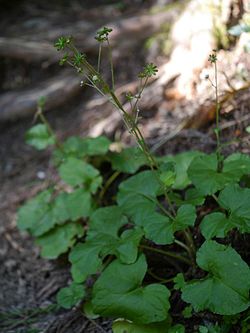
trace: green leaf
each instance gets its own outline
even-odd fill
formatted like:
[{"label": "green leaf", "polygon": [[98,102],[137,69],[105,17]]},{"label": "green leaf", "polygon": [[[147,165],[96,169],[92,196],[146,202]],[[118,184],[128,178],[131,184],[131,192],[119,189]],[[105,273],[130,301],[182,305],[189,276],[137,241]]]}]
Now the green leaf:
[{"label": "green leaf", "polygon": [[117,196],[117,200],[118,204],[122,209],[125,214],[137,220],[141,219],[141,215],[145,216],[145,212],[150,212],[154,211],[157,202],[156,197],[161,187],[155,175],[152,171],[144,171],[137,174],[122,182],[119,187],[119,191]]},{"label": "green leaf", "polygon": [[55,136],[52,136],[49,132],[46,125],[42,124],[34,125],[31,129],[26,132],[25,137],[26,142],[30,145],[34,147],[39,150],[43,150],[44,149],[50,145],[54,145],[56,141]]},{"label": "green leaf", "polygon": [[224,238],[229,230],[235,227],[234,226],[231,222],[230,219],[227,218],[225,214],[219,212],[215,212],[208,215],[204,217],[201,223],[200,227],[202,234],[206,239],[210,239],[214,237],[217,237]]},{"label": "green leaf", "polygon": [[133,228],[135,229],[126,230],[122,233],[120,239],[117,243],[117,245],[115,253],[121,262],[124,263],[130,264],[135,262],[137,258],[138,254],[138,247],[142,238],[144,234],[142,230],[138,228]]},{"label": "green leaf", "polygon": [[213,194],[219,190],[223,189],[227,185],[239,181],[241,177],[245,174],[249,173],[250,169],[250,159],[246,158],[241,154],[235,154],[227,158],[224,162],[223,171],[218,173],[217,169],[218,163],[216,154],[211,154],[213,155],[208,155],[196,157],[192,162],[188,170],[188,174],[192,182],[201,193],[210,195]]},{"label": "green leaf", "polygon": [[114,333],[165,333],[169,333],[169,329],[171,324],[171,321],[170,316],[168,319],[162,322],[158,323],[148,324],[144,325],[142,324],[138,324],[128,321],[120,319],[113,322],[112,328],[113,332]]},{"label": "green leaf", "polygon": [[39,236],[43,234],[53,228],[55,224],[55,220],[53,218],[52,207],[50,203],[52,192],[51,190],[47,190],[40,193],[34,198],[30,200],[24,205],[19,209],[17,219],[17,224],[20,230],[28,230],[31,234],[35,236]]},{"label": "green leaf", "polygon": [[196,217],[195,208],[191,205],[183,205],[178,209],[177,214],[175,218],[171,219],[164,215],[160,214],[156,212],[150,212],[146,211],[140,215],[140,219],[137,217],[136,223],[144,228],[146,238],[160,245],[165,245],[170,244],[174,242],[174,232],[185,229],[189,226],[193,226],[195,222]]},{"label": "green leaf", "polygon": [[119,205],[124,213],[125,214],[134,220],[136,224],[140,225],[142,223],[140,222],[144,217],[145,215],[150,214],[155,211],[157,202],[156,199],[153,199],[145,197],[143,195],[131,193],[123,191],[119,191],[117,198],[118,205]]},{"label": "green leaf", "polygon": [[170,305],[168,300],[170,293],[168,289],[162,285],[158,284],[152,284],[145,287],[140,286],[147,270],[147,263],[144,255],[141,255],[135,263],[128,265],[122,264],[117,260],[113,261],[105,270],[96,282],[93,288],[93,297],[92,301],[95,312],[103,316],[112,317],[121,317],[139,323],[146,324],[163,321],[168,317],[168,312]]},{"label": "green leaf", "polygon": [[203,205],[205,201],[205,197],[204,196],[198,189],[194,188],[189,188],[185,193],[185,203],[195,205]]},{"label": "green leaf", "polygon": [[88,156],[105,155],[108,151],[111,143],[106,137],[102,136],[95,138],[85,138],[73,136],[67,139],[63,144],[61,150],[55,151],[54,156],[54,160],[59,162],[70,157],[81,159],[82,158]]},{"label": "green leaf", "polygon": [[173,221],[173,229],[174,233],[176,231],[183,230],[188,227],[194,226],[196,218],[196,213],[195,208],[193,205],[187,204],[179,207],[177,214]]},{"label": "green leaf", "polygon": [[70,309],[80,301],[82,300],[85,294],[85,290],[83,285],[75,284],[77,283],[72,283],[69,287],[63,288],[59,291],[56,298],[57,298],[57,303],[62,307],[66,309]]},{"label": "green leaf", "polygon": [[108,156],[112,166],[112,169],[131,174],[135,173],[140,167],[147,164],[147,163],[146,159],[143,153],[139,148],[135,147],[129,147],[131,148],[127,148],[123,149],[120,153],[115,152],[111,152]]},{"label": "green leaf", "polygon": [[136,222],[138,225],[142,226],[145,232],[145,237],[159,245],[164,245],[173,243],[174,239],[173,231],[171,223],[169,218],[166,216],[153,211],[153,212],[142,211],[140,218],[137,217]]},{"label": "green leaf", "polygon": [[[83,282],[87,277],[89,275],[96,273],[101,266],[102,260],[106,255],[111,254],[115,255],[119,258],[121,262],[128,263],[132,263],[136,261],[138,252],[138,246],[143,235],[143,231],[138,228],[126,230],[119,236],[119,232],[122,227],[128,223],[127,219],[123,214],[120,208],[116,206],[109,206],[111,207],[99,208],[90,216],[89,228],[85,244],[79,244],[72,250],[69,258],[72,264],[72,273],[73,279],[77,282]],[[89,263],[89,259],[91,256],[91,263]]]},{"label": "green leaf", "polygon": [[99,208],[91,215],[90,220],[90,228],[87,236],[87,240],[97,240],[101,235],[101,237],[105,236],[112,237],[116,238],[119,230],[122,226],[128,223],[126,216],[124,216],[122,210],[117,206],[108,206],[110,207]]},{"label": "green leaf", "polygon": [[162,157],[158,159],[160,163],[173,162],[175,163],[175,167],[176,177],[173,186],[174,189],[183,189],[188,186],[191,182],[188,176],[187,171],[189,166],[195,157],[204,155],[203,154],[203,153],[196,151],[188,151],[190,152],[186,152],[178,154],[174,156],[168,156]]},{"label": "green leaf", "polygon": [[139,194],[145,197],[156,197],[161,187],[153,171],[143,171],[139,173],[122,182],[119,187],[119,190],[128,193]]},{"label": "green leaf", "polygon": [[88,301],[84,303],[83,310],[85,316],[89,319],[96,319],[100,317],[99,315],[94,313],[93,308],[92,302]]},{"label": "green leaf", "polygon": [[75,221],[80,218],[89,216],[91,209],[91,195],[83,189],[78,189],[71,193],[61,193],[52,201],[52,190],[47,190],[40,193],[34,198],[29,201],[19,209],[17,222],[18,226],[21,230],[28,230],[33,236],[40,236],[52,229],[57,224],[61,224],[69,220]]},{"label": "green leaf", "polygon": [[85,281],[88,276],[96,273],[100,270],[102,265],[102,261],[99,254],[101,247],[99,244],[95,244],[90,242],[86,243],[78,243],[71,251],[69,257],[69,261],[72,263],[71,272],[73,278],[76,283],[80,283]]},{"label": "green leaf", "polygon": [[100,245],[100,251],[102,256],[106,256],[108,254],[113,254],[117,256],[121,261],[128,264],[134,262],[137,258],[138,246],[143,235],[142,231],[139,228],[135,229],[126,230],[119,236],[120,229],[128,223],[128,219],[124,216],[122,210],[117,206],[109,206],[111,207],[99,208],[93,213],[90,218],[90,227],[86,239],[92,243]]},{"label": "green leaf", "polygon": [[165,162],[161,164],[159,170],[159,177],[163,184],[167,187],[171,187],[174,183],[176,179],[176,167],[174,162]]},{"label": "green leaf", "polygon": [[234,153],[227,157],[224,162],[223,173],[226,173],[230,178],[230,176],[237,181],[244,175],[250,174],[250,156],[249,156],[245,154],[238,153]]},{"label": "green leaf", "polygon": [[186,284],[182,289],[182,299],[186,302],[191,303],[195,311],[197,312],[205,310],[209,310],[214,313],[222,315],[233,315],[241,312],[245,310],[249,307],[250,271],[248,266],[234,249],[229,246],[225,246],[212,241],[206,241],[197,252],[197,262],[198,266],[209,273],[203,280],[197,281],[192,281]]},{"label": "green leaf", "polygon": [[178,324],[174,326],[169,329],[168,333],[185,333],[185,327],[183,325],[179,324]]},{"label": "green leaf", "polygon": [[76,237],[81,237],[84,233],[83,227],[80,225],[75,223],[72,223],[58,226],[52,230],[41,236],[36,239],[36,244],[42,247],[41,256],[45,258],[53,259],[57,258],[61,254],[67,252],[67,250],[73,246],[76,240]]},{"label": "green leaf", "polygon": [[183,273],[178,273],[173,280],[174,284],[175,283],[174,285],[174,289],[179,290],[183,289],[186,283],[185,282],[185,281]]},{"label": "green leaf", "polygon": [[59,168],[59,172],[60,176],[64,181],[70,185],[75,186],[80,185],[84,185],[85,189],[90,191],[91,193],[95,193],[102,182],[102,178],[98,170],[91,165],[81,160],[74,158],[68,158]]},{"label": "green leaf", "polygon": [[220,194],[218,198],[220,206],[228,211],[228,216],[222,213],[213,213],[206,216],[202,221],[201,226],[201,230],[204,237],[208,239],[215,237],[225,237],[228,232],[233,229],[238,229],[241,233],[245,233],[250,231],[250,208],[249,204],[250,200],[250,189],[246,188],[242,188],[237,184],[233,184],[226,187]]},{"label": "green leaf", "polygon": [[109,139],[107,137],[103,136],[99,136],[95,138],[85,138],[84,140],[87,145],[87,150],[86,155],[88,156],[105,155],[108,151],[111,143]]},{"label": "green leaf", "polygon": [[185,308],[182,312],[183,317],[186,319],[188,319],[192,317],[193,313],[193,309],[191,305],[190,306],[186,306]]},{"label": "green leaf", "polygon": [[74,221],[80,218],[89,216],[91,212],[92,201],[90,193],[85,191],[84,189],[78,189],[71,193],[62,193],[58,195],[55,199],[53,210],[53,215],[55,220],[59,223],[66,222],[64,221],[70,220]]}]

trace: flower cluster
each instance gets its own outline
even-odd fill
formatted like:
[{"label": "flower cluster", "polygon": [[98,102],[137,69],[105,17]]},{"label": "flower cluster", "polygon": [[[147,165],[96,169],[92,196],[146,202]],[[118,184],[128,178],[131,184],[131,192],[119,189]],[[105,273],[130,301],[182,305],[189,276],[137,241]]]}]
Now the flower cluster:
[{"label": "flower cluster", "polygon": [[138,77],[141,78],[147,78],[152,77],[152,76],[157,74],[158,71],[157,66],[152,63],[148,63],[150,64],[146,64],[145,67],[144,67],[142,72],[138,74]]},{"label": "flower cluster", "polygon": [[99,42],[103,42],[108,40],[108,35],[109,37],[110,32],[112,32],[112,29],[110,28],[104,27],[98,31],[97,32],[96,37],[95,35],[95,39]]}]

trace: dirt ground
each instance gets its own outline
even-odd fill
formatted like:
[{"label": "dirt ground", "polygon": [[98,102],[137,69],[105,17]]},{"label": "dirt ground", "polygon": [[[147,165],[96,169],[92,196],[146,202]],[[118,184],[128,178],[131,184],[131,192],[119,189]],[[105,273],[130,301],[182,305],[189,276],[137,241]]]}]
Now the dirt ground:
[{"label": "dirt ground", "polygon": [[[33,125],[33,116],[14,122],[0,123],[0,277],[0,332],[5,333],[29,333],[42,332],[50,333],[111,332],[111,324],[110,320],[100,319],[93,321],[85,318],[79,310],[64,311],[57,308],[55,304],[55,296],[58,290],[70,281],[69,268],[65,259],[50,261],[42,259],[39,255],[39,250],[34,244],[33,240],[28,234],[19,232],[16,227],[16,211],[21,204],[41,190],[45,188],[51,179],[56,179],[55,171],[49,161],[50,151],[38,152],[24,143],[25,132]],[[98,111],[86,108],[87,103],[95,99],[96,95],[88,91],[83,91],[80,96],[75,97],[62,107],[51,111],[46,115],[57,136],[62,139],[73,134],[85,135],[89,132],[92,121]],[[235,105],[234,110],[222,116],[223,136],[224,141],[236,140],[225,148],[225,153],[236,151],[250,152],[250,136],[245,132],[245,128],[249,123],[249,118],[244,121],[238,122],[249,114],[249,91],[247,98],[244,92],[238,96],[238,101]],[[209,152],[215,148],[215,138],[213,132],[214,124],[208,123],[203,129],[186,129],[174,137],[161,147],[158,154],[167,154],[196,149]],[[168,112],[149,110],[142,121],[148,141],[151,146],[160,138],[168,134],[169,129],[177,127],[180,120],[179,114]],[[32,12],[37,13],[38,8],[44,12],[49,9],[63,12],[67,5],[67,0],[63,5],[58,0],[54,6],[36,1],[32,2],[22,1],[16,8],[0,2],[5,10],[5,14],[1,23],[1,27],[6,29],[12,24],[18,25],[18,18],[21,12],[22,16],[32,18]],[[13,70],[30,83],[39,79],[40,72],[45,78],[48,73],[35,66],[30,72],[26,64],[19,62],[11,62],[1,59],[0,69],[4,75],[0,92],[10,89],[13,76]],[[134,79],[134,72],[138,72],[140,67],[144,62],[144,55],[142,51],[138,57],[133,53],[122,58],[118,61],[119,66],[118,70],[122,85]],[[110,133],[110,138],[120,138],[127,143],[131,143],[123,128],[115,128],[115,133]],[[135,1],[133,10],[137,10],[141,5],[146,7],[153,2]],[[124,1],[127,13],[131,13],[131,1]],[[86,1],[86,6],[94,6],[98,1]],[[157,132],[153,130],[155,124],[161,127],[161,131]],[[15,83],[15,89],[25,84],[23,79],[22,83]],[[250,253],[250,246],[246,249],[245,253]],[[53,75],[54,67],[48,75]],[[70,12],[65,16],[70,19]],[[99,0],[99,5],[105,2]],[[147,130],[152,127],[152,131]]]}]

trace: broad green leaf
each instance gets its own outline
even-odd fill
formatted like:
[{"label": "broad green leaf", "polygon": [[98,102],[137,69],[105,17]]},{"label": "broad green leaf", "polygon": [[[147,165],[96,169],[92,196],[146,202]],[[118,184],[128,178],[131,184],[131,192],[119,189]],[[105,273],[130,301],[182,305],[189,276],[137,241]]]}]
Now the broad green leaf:
[{"label": "broad green leaf", "polygon": [[179,324],[175,325],[169,329],[168,333],[185,333],[185,327],[183,325]]},{"label": "broad green leaf", "polygon": [[212,241],[206,241],[197,252],[197,262],[198,266],[209,273],[205,278],[199,281],[192,281],[186,284],[182,289],[182,299],[186,302],[191,303],[195,311],[197,312],[205,310],[209,310],[214,313],[222,315],[233,315],[241,312],[247,309],[250,304],[249,298],[250,282],[250,271],[248,266],[234,249],[229,246],[225,246]]},{"label": "broad green leaf", "polygon": [[[69,258],[72,264],[72,273],[73,279],[77,282],[83,282],[87,277],[89,275],[96,273],[101,266],[102,260],[106,255],[111,254],[115,255],[119,258],[121,262],[128,263],[136,262],[139,244],[144,232],[138,228],[126,230],[120,235],[119,235],[121,227],[127,224],[128,222],[127,218],[123,215],[121,209],[117,206],[109,206],[111,207],[99,208],[90,216],[89,228],[85,244],[78,245],[72,250]],[[91,264],[88,262],[91,256]]]},{"label": "broad green leaf", "polygon": [[45,258],[53,259],[57,258],[61,254],[67,252],[67,250],[73,246],[75,242],[77,237],[83,236],[84,232],[83,227],[79,224],[73,223],[58,226],[52,230],[41,236],[36,239],[36,244],[42,248],[41,252],[41,256]]},{"label": "broad green leaf", "polygon": [[122,210],[117,206],[109,206],[111,207],[99,208],[93,213],[90,218],[90,227],[87,236],[86,240],[92,242],[95,244],[99,244],[101,251],[100,251],[102,256],[109,254],[113,254],[117,256],[121,261],[128,264],[134,262],[137,258],[138,246],[143,235],[143,232],[138,228],[126,230],[119,236],[119,232],[122,226],[124,226],[128,223],[128,219],[124,216]]},{"label": "broad green leaf", "polygon": [[59,172],[60,176],[64,181],[70,185],[75,186],[80,185],[84,185],[85,189],[90,191],[91,193],[95,193],[102,182],[102,178],[98,170],[91,165],[79,159],[74,158],[70,157],[59,167]]},{"label": "broad green leaf", "polygon": [[104,155],[108,152],[110,144],[111,144],[110,140],[107,137],[103,136],[99,136],[95,138],[85,138],[84,140],[87,145],[87,151],[86,155],[89,156]]},{"label": "broad green leaf", "polygon": [[[138,324],[128,321],[120,319],[113,322],[112,328],[113,332],[114,333],[125,333],[123,332],[130,333],[167,333],[171,332],[169,331],[171,323],[171,318],[169,317],[168,319],[164,321],[159,323],[147,324],[146,325],[142,324]],[[175,331],[171,331],[172,333]]]},{"label": "broad green leaf", "polygon": [[120,239],[117,243],[117,245],[115,253],[121,262],[124,263],[130,264],[135,262],[137,258],[138,254],[138,247],[142,238],[144,234],[142,230],[138,228],[133,228],[135,229],[126,230],[122,233]]},{"label": "broad green leaf", "polygon": [[145,212],[141,214],[140,218],[137,218],[136,223],[141,226],[142,226],[145,232],[145,237],[150,240],[160,245],[164,245],[173,243],[174,239],[172,225],[169,218],[166,216],[153,211],[154,212],[149,212],[145,211]]},{"label": "broad green leaf", "polygon": [[230,211],[231,215],[237,216],[246,220],[250,221],[250,189],[246,188],[242,188],[237,184],[233,184],[224,189],[220,194],[218,198],[219,200],[219,204],[224,208]]},{"label": "broad green leaf", "polygon": [[230,179],[225,179],[223,175],[217,171],[218,166],[217,157],[214,153],[211,155],[199,156],[194,159],[190,165],[188,169],[188,175],[192,182],[196,187],[199,190],[204,194],[212,194],[223,188],[226,184],[230,182]]},{"label": "broad green leaf", "polygon": [[85,294],[85,290],[83,285],[75,284],[77,283],[72,283],[69,287],[63,288],[59,291],[56,298],[57,298],[57,303],[62,307],[66,309],[69,309],[75,305],[80,301],[82,300]]},{"label": "broad green leaf", "polygon": [[206,239],[210,239],[214,237],[217,237],[224,238],[229,230],[235,227],[230,220],[230,219],[227,218],[225,214],[219,212],[215,212],[208,215],[204,217],[201,223],[200,227],[202,234]]},{"label": "broad green leaf", "polygon": [[175,218],[171,219],[164,215],[160,214],[156,212],[149,212],[145,211],[143,215],[143,212],[140,217],[141,219],[138,218],[135,222],[144,228],[146,238],[160,245],[165,245],[170,244],[174,242],[174,232],[185,229],[189,226],[193,226],[195,222],[196,217],[195,208],[191,205],[183,205],[178,209],[177,214]]},{"label": "broad green leaf", "polygon": [[234,153],[226,158],[224,162],[223,173],[227,174],[237,181],[238,180],[244,175],[250,174],[250,156],[249,156],[245,154],[238,153]]},{"label": "broad green leaf", "polygon": [[185,193],[185,203],[195,205],[200,205],[204,204],[205,200],[205,198],[199,190],[195,188],[189,188]]},{"label": "broad green leaf", "polygon": [[218,198],[220,206],[228,211],[228,216],[222,213],[213,213],[206,216],[202,221],[201,225],[201,229],[202,233],[207,240],[214,237],[225,237],[228,232],[232,229],[238,229],[241,233],[250,232],[250,189],[246,188],[241,188],[238,184],[233,184],[226,187],[220,194]]},{"label": "broad green leaf", "polygon": [[93,212],[90,218],[90,228],[87,236],[87,240],[96,240],[100,236],[117,237],[118,232],[120,228],[124,225],[128,223],[126,216],[124,216],[122,210],[117,206],[107,206],[109,207],[100,208]]},{"label": "broad green leaf", "polygon": [[140,194],[145,197],[156,197],[161,186],[160,185],[153,171],[143,171],[139,173],[122,182],[119,187],[119,191],[125,192],[127,193]]},{"label": "broad green leaf", "polygon": [[148,197],[150,198],[144,196],[140,194],[135,194],[132,192],[119,191],[117,198],[118,205],[119,205],[124,213],[125,214],[130,217],[135,221],[135,223],[139,225],[141,223],[140,221],[144,218],[145,214],[150,214],[155,211],[157,202],[157,200],[153,198]]},{"label": "broad green leaf", "polygon": [[39,236],[43,234],[53,228],[55,224],[55,220],[54,220],[52,211],[52,207],[50,203],[52,192],[51,190],[47,190],[40,193],[34,198],[30,200],[18,210],[17,223],[18,227],[22,230],[28,230],[31,234],[35,236]]},{"label": "broad green leaf", "polygon": [[147,263],[144,255],[142,254],[134,264],[126,265],[121,263],[117,260],[113,261],[105,270],[96,282],[93,288],[93,297],[92,301],[94,312],[106,317],[122,317],[137,323],[147,324],[155,322],[159,322],[165,320],[168,316],[168,312],[170,305],[168,300],[170,293],[168,289],[162,285],[158,284],[152,284],[145,287],[140,286],[147,270]]},{"label": "broad green leaf", "polygon": [[154,211],[157,202],[156,197],[161,187],[155,175],[152,171],[144,171],[137,174],[122,182],[119,187],[119,191],[117,196],[117,200],[118,204],[122,209],[125,214],[129,216],[134,218],[135,220],[140,219],[140,216],[145,214],[146,211],[150,212]]},{"label": "broad green leaf", "polygon": [[100,270],[102,265],[102,261],[100,257],[99,258],[99,253],[101,248],[99,244],[88,242],[86,243],[78,243],[71,251],[69,256],[69,260],[72,264],[71,271],[72,276],[75,282],[78,283],[84,282],[89,275],[96,274]]},{"label": "broad green leaf", "polygon": [[135,147],[129,147],[131,148],[127,148],[123,149],[120,153],[115,152],[111,152],[108,156],[109,159],[111,163],[113,169],[116,170],[126,173],[132,174],[136,172],[140,167],[147,164],[147,161],[143,153],[139,148]]},{"label": "broad green leaf", "polygon": [[188,227],[194,226],[196,218],[196,213],[195,208],[193,205],[187,204],[179,207],[177,214],[173,221],[173,228],[174,232],[176,231],[183,230]]},{"label": "broad green leaf", "polygon": [[210,155],[200,156],[195,158],[192,162],[188,170],[188,174],[192,182],[201,193],[210,195],[213,194],[219,190],[223,189],[227,185],[239,181],[242,176],[246,174],[250,173],[250,158],[242,154],[234,154],[225,159],[223,163],[223,168],[222,172],[218,172],[217,168],[218,166],[217,157],[215,153]]},{"label": "broad green leaf", "polygon": [[44,150],[47,146],[55,144],[55,136],[51,135],[48,130],[46,125],[42,124],[34,125],[31,129],[26,132],[25,139],[28,144],[34,147],[39,150]]},{"label": "broad green leaf", "polygon": [[91,207],[92,201],[90,193],[85,191],[84,189],[78,189],[71,193],[62,193],[58,195],[55,199],[53,210],[53,215],[55,220],[59,223],[66,222],[64,221],[70,220],[74,221],[80,218],[89,216],[91,212]]},{"label": "broad green leaf", "polygon": [[67,139],[63,144],[61,150],[57,150],[54,155],[54,159],[57,161],[61,161],[70,157],[78,158],[80,159],[87,156],[104,155],[108,152],[111,143],[106,137],[102,136],[95,138],[87,138],[72,136]]},{"label": "broad green leaf", "polygon": [[187,173],[188,168],[191,163],[195,157],[204,155],[202,153],[198,151],[188,151],[190,152],[186,152],[178,154],[174,156],[169,156],[161,157],[159,160],[160,163],[170,162],[174,162],[175,163],[175,167],[176,177],[173,186],[174,189],[183,189],[189,185],[190,184],[190,180]]}]

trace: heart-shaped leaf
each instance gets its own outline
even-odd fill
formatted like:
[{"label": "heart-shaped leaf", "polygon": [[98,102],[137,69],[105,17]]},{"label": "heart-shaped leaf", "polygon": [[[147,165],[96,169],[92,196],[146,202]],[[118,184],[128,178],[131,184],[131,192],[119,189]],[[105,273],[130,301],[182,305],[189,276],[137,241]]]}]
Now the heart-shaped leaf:
[{"label": "heart-shaped leaf", "polygon": [[52,230],[41,236],[36,239],[36,244],[42,247],[41,253],[42,257],[46,258],[53,259],[57,258],[60,254],[67,252],[67,250],[73,246],[75,242],[77,237],[81,237],[84,233],[83,227],[81,225],[74,223],[58,226]]},{"label": "heart-shaped leaf", "polygon": [[83,285],[75,284],[77,283],[72,283],[69,287],[63,288],[58,292],[57,297],[57,303],[62,307],[66,309],[69,309],[75,305],[80,301],[82,300],[85,294],[85,290]]},{"label": "heart-shaped leaf", "polygon": [[195,157],[205,155],[201,152],[197,151],[191,151],[187,152],[181,153],[174,155],[176,156],[167,156],[161,157],[158,159],[160,163],[160,165],[163,163],[169,162],[173,162],[175,165],[175,180],[173,184],[173,188],[176,189],[183,189],[188,186],[191,182],[187,173],[189,166]]},{"label": "heart-shaped leaf", "polygon": [[140,167],[148,163],[144,155],[140,149],[136,147],[129,147],[131,148],[126,148],[121,151],[122,152],[116,153],[118,152],[113,152],[108,155],[108,157],[112,165],[112,169],[120,171],[126,173],[132,174],[136,172]]},{"label": "heart-shaped leaf", "polygon": [[39,150],[42,150],[51,145],[55,144],[55,136],[49,133],[47,126],[43,124],[39,124],[34,126],[30,129],[30,130],[26,132],[25,138],[27,143],[32,146]]},{"label": "heart-shaped leaf", "polygon": [[[109,206],[111,207],[99,208],[90,216],[90,226],[87,235],[85,244],[79,244],[72,250],[69,258],[72,264],[72,275],[74,280],[79,283],[84,281],[87,277],[89,275],[96,273],[101,266],[102,260],[106,255],[111,254],[115,255],[119,258],[121,262],[128,263],[136,262],[138,250],[138,246],[143,235],[142,229],[137,228],[126,230],[119,235],[120,228],[128,223],[127,219],[123,214],[121,210],[118,206]],[[89,263],[89,259],[91,256],[91,263]]]},{"label": "heart-shaped leaf", "polygon": [[182,289],[182,299],[187,302],[192,304],[195,311],[209,310],[214,313],[222,315],[233,315],[241,312],[247,309],[250,304],[249,296],[250,284],[250,271],[248,266],[234,249],[229,246],[225,246],[212,241],[206,241],[198,251],[197,254],[197,262],[198,266],[210,274],[202,280],[187,283]]},{"label": "heart-shaped leaf", "polygon": [[188,169],[188,174],[193,183],[203,194],[208,195],[213,194],[219,190],[223,189],[226,185],[234,183],[240,180],[243,175],[250,173],[250,158],[244,155],[240,154],[234,154],[225,159],[223,163],[223,169],[220,173],[218,170],[218,163],[216,154],[212,154],[210,155],[198,156],[193,160]]},{"label": "heart-shaped leaf", "polygon": [[159,284],[152,284],[145,287],[140,286],[146,273],[147,267],[145,256],[141,255],[135,263],[128,265],[122,264],[117,260],[114,261],[109,265],[98,279],[93,288],[93,298],[92,300],[94,312],[104,316],[113,317],[121,317],[131,320],[136,323],[141,323],[146,324],[163,321],[167,318],[170,305],[168,300],[170,293],[168,289],[164,286]]},{"label": "heart-shaped leaf", "polygon": [[72,186],[83,185],[86,190],[92,192],[90,193],[95,193],[102,182],[102,178],[98,170],[91,165],[79,159],[70,157],[59,167],[59,173],[61,178],[67,183]]},{"label": "heart-shaped leaf", "polygon": [[196,217],[195,207],[191,205],[182,205],[178,210],[175,218],[171,219],[166,216],[153,211],[154,212],[150,212],[146,211],[140,215],[140,218],[137,218],[136,223],[141,226],[142,226],[145,232],[145,237],[151,240],[157,244],[162,245],[170,244],[174,242],[174,234],[176,231],[183,230],[190,226],[194,225]]}]

